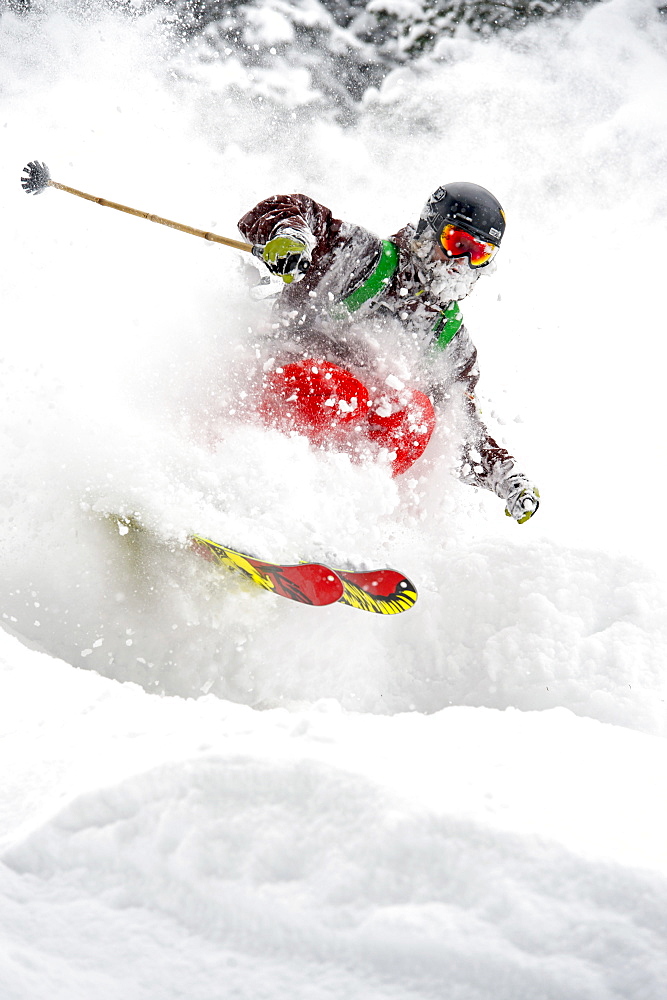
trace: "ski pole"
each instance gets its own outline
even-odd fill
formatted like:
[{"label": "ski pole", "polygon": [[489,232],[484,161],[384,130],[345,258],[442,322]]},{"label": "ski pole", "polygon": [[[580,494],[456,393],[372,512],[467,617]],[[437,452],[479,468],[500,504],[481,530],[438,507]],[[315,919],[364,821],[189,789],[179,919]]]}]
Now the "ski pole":
[{"label": "ski pole", "polygon": [[21,184],[26,193],[35,195],[41,193],[49,186],[77,196],[105,207],[112,208],[160,224],[218,243],[251,253],[262,259],[263,245],[256,245],[224,237],[161,217],[89,194],[51,179],[47,165],[35,160],[28,163],[23,169]]}]

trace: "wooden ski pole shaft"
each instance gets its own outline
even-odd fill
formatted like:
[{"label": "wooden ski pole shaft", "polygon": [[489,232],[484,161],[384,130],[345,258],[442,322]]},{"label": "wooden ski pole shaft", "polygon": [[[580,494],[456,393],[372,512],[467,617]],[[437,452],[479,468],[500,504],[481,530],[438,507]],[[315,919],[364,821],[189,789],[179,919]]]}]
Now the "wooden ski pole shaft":
[{"label": "wooden ski pole shaft", "polygon": [[26,193],[39,194],[47,187],[52,187],[77,196],[104,207],[108,207],[153,222],[208,240],[261,256],[261,250],[248,243],[233,239],[220,236],[214,233],[199,229],[90,194],[79,190],[51,179],[46,165],[33,160],[23,169],[27,176],[20,179]]}]

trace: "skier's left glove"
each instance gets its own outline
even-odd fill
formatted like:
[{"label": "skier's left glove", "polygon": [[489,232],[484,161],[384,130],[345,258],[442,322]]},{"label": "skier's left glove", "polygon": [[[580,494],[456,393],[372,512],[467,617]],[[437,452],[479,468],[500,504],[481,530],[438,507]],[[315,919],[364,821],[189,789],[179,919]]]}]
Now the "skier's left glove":
[{"label": "skier's left glove", "polygon": [[512,477],[508,484],[509,490],[505,498],[506,502],[505,514],[515,519],[519,524],[523,524],[535,514],[539,507],[540,492],[536,487],[521,476]]},{"label": "skier's left glove", "polygon": [[284,233],[268,241],[261,251],[261,258],[272,273],[280,276],[285,283],[301,280],[310,265],[311,259],[311,253],[306,241],[296,234]]}]

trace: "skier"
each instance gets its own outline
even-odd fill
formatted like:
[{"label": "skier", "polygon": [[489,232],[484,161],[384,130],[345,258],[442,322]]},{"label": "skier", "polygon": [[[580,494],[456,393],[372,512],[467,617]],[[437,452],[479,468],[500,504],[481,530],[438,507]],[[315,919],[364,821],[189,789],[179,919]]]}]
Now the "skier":
[{"label": "skier", "polygon": [[[274,335],[284,343],[285,355],[265,374],[260,409],[265,420],[284,429],[298,428],[317,443],[358,444],[361,436],[390,451],[394,475],[405,472],[425,450],[435,425],[435,407],[453,406],[454,397],[462,400],[467,426],[458,475],[463,482],[491,490],[506,502],[505,514],[524,524],[539,508],[539,491],[517,467],[514,458],[492,438],[480,418],[474,396],[479,374],[476,349],[466,331],[457,302],[466,297],[497,253],[505,228],[505,215],[495,196],[479,185],[461,181],[441,186],[429,197],[416,226],[408,225],[385,241],[362,227],[333,218],[331,211],[304,194],[276,195],[262,201],[241,218],[238,229],[247,240],[260,247],[264,264],[285,283],[274,309]],[[374,330],[397,327],[417,345],[424,364],[420,377],[425,391],[394,381],[394,387],[378,389],[349,370],[355,366],[363,372],[367,362],[361,349],[369,326]]]}]

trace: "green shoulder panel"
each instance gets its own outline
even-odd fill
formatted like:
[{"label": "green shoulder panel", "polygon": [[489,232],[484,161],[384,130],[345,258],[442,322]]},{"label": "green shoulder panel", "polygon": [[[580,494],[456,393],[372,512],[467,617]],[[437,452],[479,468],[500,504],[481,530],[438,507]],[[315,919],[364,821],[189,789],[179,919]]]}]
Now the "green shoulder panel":
[{"label": "green shoulder panel", "polygon": [[373,271],[360,286],[342,300],[341,305],[346,313],[353,313],[367,301],[378,293],[388,284],[398,265],[398,250],[396,245],[390,241],[383,240],[379,259]]},{"label": "green shoulder panel", "polygon": [[434,339],[432,343],[433,348],[441,350],[446,348],[458,332],[463,323],[462,315],[457,302],[453,300],[438,316],[433,326]]}]

